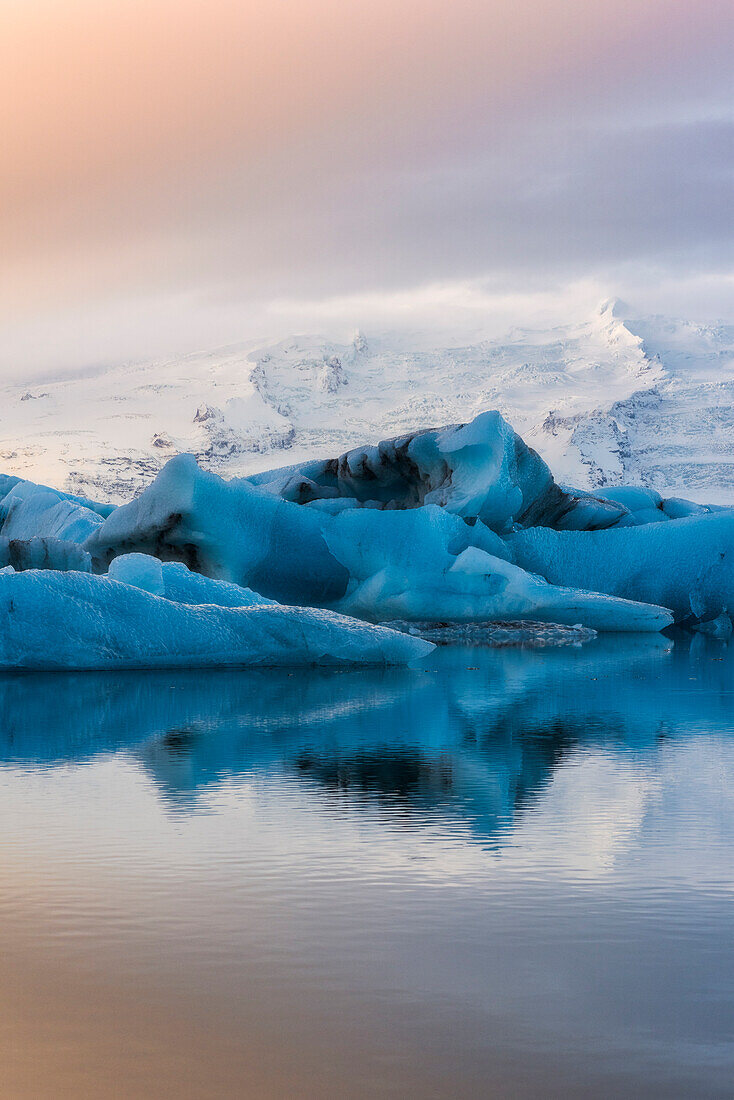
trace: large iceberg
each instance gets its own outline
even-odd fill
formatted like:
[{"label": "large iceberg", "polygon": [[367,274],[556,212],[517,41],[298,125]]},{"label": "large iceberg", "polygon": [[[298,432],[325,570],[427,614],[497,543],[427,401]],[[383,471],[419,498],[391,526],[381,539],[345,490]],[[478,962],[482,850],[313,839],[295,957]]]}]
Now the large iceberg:
[{"label": "large iceberg", "polygon": [[660,630],[672,620],[667,610],[568,587],[557,587],[513,564],[506,542],[477,517],[465,518],[433,503],[404,509],[353,507],[335,512],[299,505],[246,480],[228,482],[201,470],[190,455],[171,460],[150,488],[130,504],[117,509],[85,542],[100,570],[118,555],[137,550],[164,559],[183,561],[192,570],[251,589],[281,603],[324,607],[375,622],[395,620],[490,621],[523,619],[585,625],[594,629],[629,631]]},{"label": "large iceberg", "polygon": [[734,510],[726,509],[707,514],[684,517],[667,523],[655,523],[602,532],[565,532],[539,528],[516,531],[509,540],[515,561],[522,568],[541,573],[553,584],[575,584],[628,599],[660,604],[671,609],[679,622],[705,622],[734,609]]},{"label": "large iceberg", "polygon": [[431,643],[389,629],[360,622],[328,611],[266,605],[222,608],[211,603],[196,606],[175,602],[132,584],[79,572],[30,571],[26,572],[0,571],[0,670],[92,670],[167,667],[409,664],[434,649]]},{"label": "large iceberg", "polygon": [[514,524],[551,526],[560,529],[593,529],[609,527],[627,514],[625,505],[593,497],[589,494],[566,490],[557,485],[547,464],[516,434],[497,411],[482,413],[470,423],[414,432],[370,446],[353,449],[335,458],[253,475],[247,480],[294,503],[315,505],[331,511],[357,506],[385,509],[409,509],[432,504],[465,519],[478,519],[499,534],[510,530]]}]

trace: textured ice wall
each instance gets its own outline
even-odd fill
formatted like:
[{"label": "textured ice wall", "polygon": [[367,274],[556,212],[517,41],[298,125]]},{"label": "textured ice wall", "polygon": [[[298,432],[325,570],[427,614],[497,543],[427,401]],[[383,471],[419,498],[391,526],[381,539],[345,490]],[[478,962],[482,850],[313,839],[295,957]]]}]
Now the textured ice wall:
[{"label": "textured ice wall", "polygon": [[207,604],[198,606],[176,603],[133,586],[103,577],[75,572],[32,571],[20,573],[0,573],[0,669],[100,669],[301,665],[406,664],[425,656],[433,648],[430,643],[381,627],[374,626],[325,611],[274,606],[227,608]]}]

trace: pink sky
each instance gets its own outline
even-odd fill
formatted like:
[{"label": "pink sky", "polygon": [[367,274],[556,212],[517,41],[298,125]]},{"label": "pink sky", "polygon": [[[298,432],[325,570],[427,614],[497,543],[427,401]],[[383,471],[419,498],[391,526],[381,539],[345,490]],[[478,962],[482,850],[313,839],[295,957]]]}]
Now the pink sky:
[{"label": "pink sky", "polygon": [[732,270],[734,6],[727,0],[642,0],[596,4],[583,0],[452,1],[422,0],[270,0],[266,3],[189,0],[5,0],[0,10],[0,87],[5,108],[0,125],[0,231],[3,259],[0,323],[30,326],[39,315],[91,316],[101,303],[175,295],[237,303],[244,319],[253,301],[409,290],[427,283],[483,278],[509,285],[553,286],[581,278],[655,285],[656,271],[709,278]]}]

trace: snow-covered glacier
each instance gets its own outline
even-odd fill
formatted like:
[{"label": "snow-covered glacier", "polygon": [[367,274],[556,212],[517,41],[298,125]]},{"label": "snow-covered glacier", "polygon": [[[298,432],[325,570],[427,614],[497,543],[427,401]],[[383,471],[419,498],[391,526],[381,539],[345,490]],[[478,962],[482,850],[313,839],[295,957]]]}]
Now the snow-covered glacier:
[{"label": "snow-covered glacier", "polygon": [[640,316],[617,301],[608,301],[592,312],[553,326],[516,328],[505,333],[476,326],[455,332],[376,331],[351,339],[301,335],[218,348],[170,360],[87,369],[76,376],[1,384],[0,467],[29,480],[55,484],[68,493],[122,503],[150,483],[176,453],[193,453],[201,466],[225,477],[245,476],[281,464],[303,464],[425,427],[469,421],[486,409],[497,409],[552,468],[558,480],[587,490],[632,484],[703,502],[734,503],[734,326]]}]

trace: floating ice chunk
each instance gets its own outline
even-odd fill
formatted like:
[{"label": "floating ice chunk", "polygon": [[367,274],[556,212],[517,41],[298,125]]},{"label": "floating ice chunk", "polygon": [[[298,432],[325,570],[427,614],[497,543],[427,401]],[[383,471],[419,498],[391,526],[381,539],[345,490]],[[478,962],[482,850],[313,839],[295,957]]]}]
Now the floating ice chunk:
[{"label": "floating ice chunk", "polygon": [[33,571],[21,573],[0,573],[0,670],[43,669],[98,669],[259,665],[364,664],[408,664],[431,651],[431,643],[384,628],[363,623],[327,611],[270,606],[232,608],[185,605],[164,599],[134,586],[91,574]]},{"label": "floating ice chunk", "polygon": [[120,556],[112,561],[110,565],[108,575],[110,579],[130,585],[158,596],[165,596],[165,583],[163,577],[163,563],[158,559],[149,555],[138,553],[133,553]]},{"label": "floating ice chunk", "polygon": [[[602,528],[612,525],[628,512],[624,505],[559,488],[545,462],[512,429],[498,412],[485,412],[467,424],[424,430],[349,451],[335,459],[313,462],[250,476],[250,482],[295,503],[304,504],[349,499],[363,506],[391,509],[409,509],[432,504],[467,519],[480,519],[499,534],[509,530],[515,522],[524,526],[544,525],[572,529]],[[319,503],[318,507],[334,510],[344,505]]]},{"label": "floating ice chunk", "polygon": [[597,632],[577,624],[567,625],[520,620],[516,622],[457,623],[396,621],[389,623],[391,627],[433,642],[437,645],[457,644],[483,646],[493,648],[518,646],[539,648],[571,645],[577,647],[596,638]]},{"label": "floating ice chunk", "polygon": [[671,519],[675,519],[684,518],[691,515],[698,515],[707,513],[718,509],[713,509],[709,506],[705,506],[680,498],[672,497],[663,500],[662,505],[662,509],[666,516]]},{"label": "floating ice chunk", "polygon": [[103,522],[103,515],[89,506],[54,490],[26,481],[16,481],[0,501],[0,535],[7,538],[27,540],[36,537],[60,539],[70,542],[81,543]]},{"label": "floating ice chunk", "polygon": [[662,509],[662,496],[654,490],[635,486],[617,486],[595,490],[594,496],[623,505],[632,514],[644,511]]},{"label": "floating ice chunk", "polygon": [[715,619],[725,608],[734,607],[734,510],[723,510],[667,522],[598,532],[561,532],[540,528],[515,532],[508,540],[518,565],[544,577],[554,585],[572,583],[595,591],[670,608],[678,621]]},{"label": "floating ice chunk", "polygon": [[612,488],[595,490],[595,497],[619,504],[628,509],[629,514],[621,518],[615,525],[620,527],[644,525],[649,523],[664,522],[670,519],[683,518],[687,516],[708,514],[713,510],[710,506],[702,505],[680,498],[663,498],[656,490],[632,486],[620,486]]},{"label": "floating ice chunk", "polygon": [[734,632],[734,626],[730,617],[724,610],[716,619],[694,625],[694,629],[699,632],[710,636],[722,641],[728,641]]},{"label": "floating ice chunk", "polygon": [[91,572],[91,557],[83,548],[75,543],[52,538],[32,538],[27,540],[0,538],[0,566],[10,566],[16,571],[32,569],[43,569],[67,571],[72,570],[86,572]]},{"label": "floating ice chunk", "polygon": [[245,480],[227,483],[213,474],[202,472],[191,457],[172,459],[149,489],[133,502],[116,510],[86,544],[99,563],[132,549],[167,558],[182,558],[197,571],[247,587],[282,603],[321,606],[376,622],[397,619],[472,621],[531,619],[584,625],[601,630],[660,630],[672,620],[665,608],[638,605],[570,588],[556,588],[507,561],[507,545],[479,519],[472,525],[444,509],[430,505],[410,510],[353,509],[334,515],[308,509],[265,492]]},{"label": "floating ice chunk", "polygon": [[132,553],[118,556],[111,562],[108,574],[110,578],[180,603],[193,605],[210,604],[222,607],[241,607],[273,605],[273,601],[238,585],[212,579],[191,571],[182,563],[164,562],[150,555],[138,553]]},{"label": "floating ice chunk", "polygon": [[13,475],[6,475],[0,474],[0,502],[17,485],[22,484],[30,487],[30,491],[47,492],[53,493],[59,499],[83,506],[105,518],[115,509],[116,505],[94,501],[85,497],[69,493],[41,484],[32,482]]},{"label": "floating ice chunk", "polygon": [[672,616],[665,608],[613,598],[568,587],[556,587],[500,558],[496,558],[479,549],[472,548],[465,551],[443,570],[418,569],[408,577],[400,570],[384,569],[376,572],[336,604],[337,609],[349,614],[381,621],[406,620],[462,623],[524,619],[573,625],[579,623],[598,631],[658,631],[672,623]]},{"label": "floating ice chunk", "polygon": [[134,550],[152,554],[164,560],[181,560],[193,570],[217,579],[242,585],[285,604],[328,606],[345,594],[349,580],[348,570],[328,550],[321,527],[335,519],[296,506],[258,489],[245,480],[226,482],[213,474],[201,471],[193,457],[185,454],[170,460],[150,487],[131,503],[117,509],[85,543],[100,570],[119,554]]}]

